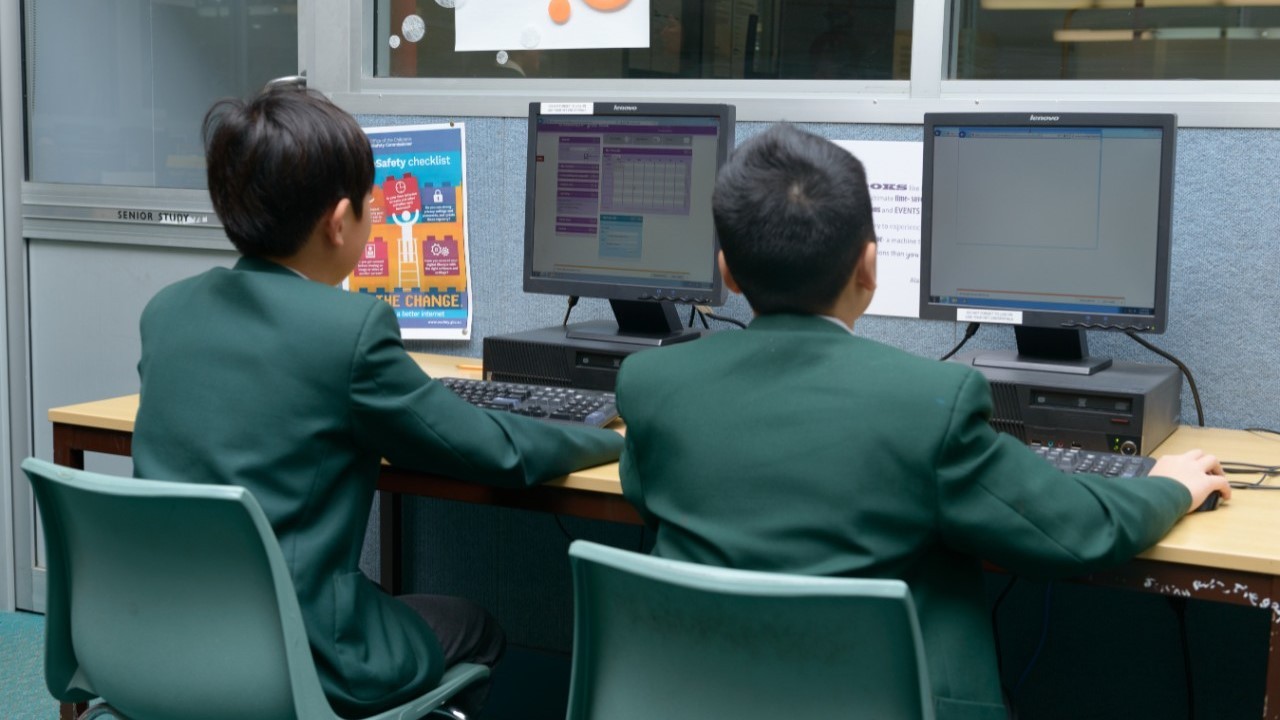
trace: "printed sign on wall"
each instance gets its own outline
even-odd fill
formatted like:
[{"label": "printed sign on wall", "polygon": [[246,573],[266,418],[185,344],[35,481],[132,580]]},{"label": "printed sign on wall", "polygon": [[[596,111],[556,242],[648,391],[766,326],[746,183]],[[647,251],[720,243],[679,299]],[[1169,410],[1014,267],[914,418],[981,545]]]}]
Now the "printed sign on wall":
[{"label": "printed sign on wall", "polygon": [[840,146],[853,154],[863,163],[873,207],[873,218],[877,239],[877,290],[867,314],[919,318],[919,294],[922,193],[922,143],[886,141],[834,141]]},{"label": "printed sign on wall", "polygon": [[349,290],[377,295],[394,307],[404,339],[470,339],[471,327],[471,292],[465,202],[464,128],[461,124],[367,128],[374,154],[375,176],[371,214],[373,229],[362,258],[346,283]]}]

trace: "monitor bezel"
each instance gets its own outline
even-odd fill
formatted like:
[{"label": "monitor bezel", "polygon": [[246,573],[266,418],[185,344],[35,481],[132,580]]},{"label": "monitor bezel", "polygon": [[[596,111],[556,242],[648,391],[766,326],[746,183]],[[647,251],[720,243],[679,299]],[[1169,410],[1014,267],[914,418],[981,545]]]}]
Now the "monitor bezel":
[{"label": "monitor bezel", "polygon": [[[958,306],[932,303],[932,253],[934,129],[939,126],[1050,127],[1152,128],[1161,130],[1161,154],[1156,232],[1156,251],[1154,312],[1151,316],[1110,313],[1092,313],[1034,310],[1019,310],[1022,322],[1017,327],[1075,330],[1133,331],[1158,334],[1165,332],[1169,314],[1169,288],[1172,239],[1173,187],[1176,146],[1176,115],[1164,113],[967,112],[963,113],[925,113],[923,124],[922,208],[921,213],[920,318],[957,322]],[[979,306],[970,306],[964,309],[984,309]]]},{"label": "monitor bezel", "polygon": [[[710,290],[691,291],[656,282],[637,284],[607,283],[595,280],[553,279],[533,276],[535,182],[537,169],[537,128],[539,119],[548,116],[564,117],[617,116],[646,117],[716,117],[719,128],[716,144],[716,170],[723,166],[733,148],[736,128],[735,106],[725,104],[683,103],[653,103],[626,101],[585,102],[557,103],[531,102],[529,108],[526,168],[524,253],[523,266],[523,291],[534,293],[625,301],[651,301],[684,302],[716,306],[725,304],[728,294],[716,258],[719,252],[719,241],[712,226],[712,286]],[[567,113],[562,110],[565,105],[592,107],[590,112]],[[544,112],[544,106],[557,106],[557,112]]]}]

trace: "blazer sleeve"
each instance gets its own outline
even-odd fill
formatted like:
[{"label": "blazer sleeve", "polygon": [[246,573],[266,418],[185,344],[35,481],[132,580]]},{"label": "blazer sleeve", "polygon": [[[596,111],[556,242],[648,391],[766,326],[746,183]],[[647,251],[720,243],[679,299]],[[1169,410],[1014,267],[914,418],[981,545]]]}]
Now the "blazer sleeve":
[{"label": "blazer sleeve", "polygon": [[1171,479],[1159,477],[1120,478],[1062,473],[1010,436],[997,433],[987,424],[991,415],[991,393],[984,377],[971,370],[960,384],[949,425],[936,457],[939,529],[948,544],[1020,575],[1057,577],[1088,572],[1124,562],[1159,541],[1188,509],[1191,499],[1189,491]]},{"label": "blazer sleeve", "polygon": [[622,436],[611,430],[554,424],[507,413],[497,413],[475,407],[460,399],[440,382],[430,378],[405,351],[392,308],[377,302],[366,316],[352,363],[351,393],[352,421],[361,443],[396,465],[497,486],[518,487],[539,483],[583,468],[616,460],[622,451]]}]

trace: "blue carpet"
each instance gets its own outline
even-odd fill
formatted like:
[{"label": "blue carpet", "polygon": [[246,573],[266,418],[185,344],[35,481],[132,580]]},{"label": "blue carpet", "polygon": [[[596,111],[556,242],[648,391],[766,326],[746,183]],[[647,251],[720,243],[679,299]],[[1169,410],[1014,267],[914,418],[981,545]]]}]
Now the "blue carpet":
[{"label": "blue carpet", "polygon": [[44,616],[35,614],[0,612],[0,718],[7,720],[54,720],[58,714],[58,705],[46,689],[43,676],[44,630]]}]

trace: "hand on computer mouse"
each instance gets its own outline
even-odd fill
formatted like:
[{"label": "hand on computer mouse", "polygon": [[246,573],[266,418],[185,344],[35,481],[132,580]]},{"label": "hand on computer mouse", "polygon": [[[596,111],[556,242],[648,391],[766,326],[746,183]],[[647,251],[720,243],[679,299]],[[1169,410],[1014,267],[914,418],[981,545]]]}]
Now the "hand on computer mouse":
[{"label": "hand on computer mouse", "polygon": [[1208,495],[1204,502],[1194,508],[1193,512],[1211,511],[1217,509],[1221,501],[1222,495],[1220,492],[1215,490]]},{"label": "hand on computer mouse", "polygon": [[[1150,475],[1168,477],[1184,485],[1191,494],[1192,500],[1188,512],[1215,509],[1222,500],[1230,499],[1231,490],[1221,466],[1216,457],[1199,450],[1193,450],[1181,454],[1160,457],[1150,472]],[[1211,495],[1217,495],[1216,499],[1210,500]]]}]

